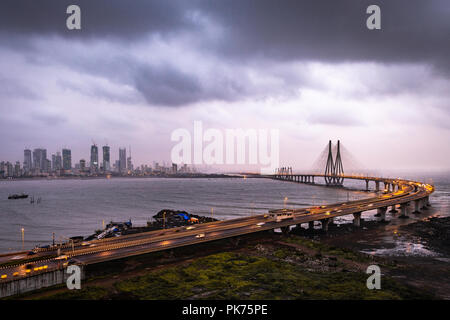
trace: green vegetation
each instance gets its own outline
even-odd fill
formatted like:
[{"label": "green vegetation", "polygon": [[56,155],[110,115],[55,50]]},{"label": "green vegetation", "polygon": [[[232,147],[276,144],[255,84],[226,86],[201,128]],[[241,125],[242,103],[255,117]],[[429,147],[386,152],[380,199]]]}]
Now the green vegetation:
[{"label": "green vegetation", "polygon": [[[111,298],[146,299],[293,299],[402,299],[429,298],[386,277],[382,277],[382,290],[368,290],[366,286],[367,275],[363,273],[345,272],[310,272],[300,265],[293,264],[280,260],[289,256],[289,252],[284,249],[274,251],[277,259],[273,260],[267,257],[251,256],[229,252],[210,255],[206,257],[197,259],[191,263],[150,272],[146,275],[116,282],[111,290],[91,286],[79,291],[69,291],[57,294],[50,297],[57,299],[107,299]],[[290,254],[296,254],[294,249]]]}]

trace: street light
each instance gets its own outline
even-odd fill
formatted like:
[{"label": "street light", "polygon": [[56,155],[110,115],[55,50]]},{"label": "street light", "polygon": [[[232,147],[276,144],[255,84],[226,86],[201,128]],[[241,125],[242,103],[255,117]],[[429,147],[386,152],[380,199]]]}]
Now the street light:
[{"label": "street light", "polygon": [[286,203],[288,199],[288,197],[284,197],[284,209],[286,209]]},{"label": "street light", "polygon": [[24,228],[21,228],[22,240],[22,250],[24,250]]}]

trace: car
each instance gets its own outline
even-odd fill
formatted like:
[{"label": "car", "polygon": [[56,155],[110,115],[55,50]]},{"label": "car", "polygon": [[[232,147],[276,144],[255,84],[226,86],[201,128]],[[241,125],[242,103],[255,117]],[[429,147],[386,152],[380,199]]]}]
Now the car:
[{"label": "car", "polygon": [[203,233],[199,234],[198,234],[194,237],[199,238],[204,238],[205,236],[205,234]]},{"label": "car", "polygon": [[37,253],[33,251],[28,251],[27,254],[28,256],[33,255],[35,255]]},{"label": "car", "polygon": [[259,222],[261,223],[257,223],[256,226],[259,227],[260,227],[266,223],[264,222]]},{"label": "car", "polygon": [[193,226],[190,226],[186,227],[186,230],[190,230],[196,228]]}]

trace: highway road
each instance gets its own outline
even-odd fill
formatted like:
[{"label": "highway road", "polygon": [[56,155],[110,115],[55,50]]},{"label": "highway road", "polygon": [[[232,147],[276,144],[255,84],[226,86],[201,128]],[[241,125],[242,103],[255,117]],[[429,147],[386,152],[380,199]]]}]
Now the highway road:
[{"label": "highway road", "polygon": [[[0,281],[6,281],[64,267],[71,263],[87,265],[142,254],[190,245],[264,231],[332,218],[400,204],[404,204],[421,199],[428,201],[428,197],[434,190],[433,186],[416,181],[372,177],[352,176],[342,176],[346,179],[368,180],[399,185],[398,191],[379,195],[367,199],[337,203],[325,206],[305,208],[293,210],[287,209],[279,209],[267,214],[250,216],[246,217],[181,227],[134,234],[74,244],[66,244],[60,247],[61,256],[57,257],[57,248],[41,249],[34,255],[29,256],[24,252],[12,253],[0,256]],[[280,178],[289,181],[289,175]],[[25,261],[30,258],[36,261]],[[271,179],[276,176],[266,176]],[[281,215],[277,220],[276,215]],[[9,264],[2,267],[1,264]]]}]

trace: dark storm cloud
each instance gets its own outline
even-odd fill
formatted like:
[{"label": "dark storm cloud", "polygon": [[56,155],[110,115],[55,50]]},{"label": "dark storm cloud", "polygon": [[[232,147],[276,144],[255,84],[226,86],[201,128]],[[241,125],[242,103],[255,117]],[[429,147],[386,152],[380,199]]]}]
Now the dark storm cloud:
[{"label": "dark storm cloud", "polygon": [[[48,60],[59,61],[70,68],[81,72],[99,75],[114,81],[133,86],[152,105],[180,106],[201,101],[214,100],[230,101],[272,93],[268,87],[257,88],[238,66],[254,68],[262,74],[277,64],[314,61],[330,63],[353,62],[373,62],[389,64],[429,64],[435,72],[448,77],[450,72],[450,2],[446,0],[342,0],[336,1],[312,0],[229,0],[207,1],[195,0],[147,1],[105,0],[99,1],[39,0],[2,0],[0,4],[0,22],[1,46],[12,47],[28,56],[31,62],[42,63],[41,52],[31,45],[26,45],[28,40],[57,36],[65,40],[74,38],[85,43],[88,50],[91,42],[97,39],[120,46],[120,52],[104,52],[100,58],[97,53],[80,58],[69,57],[71,52],[65,53],[52,47],[47,48]],[[127,54],[129,43],[145,42],[149,35],[161,35],[164,41],[176,38],[183,34],[189,34],[191,41],[185,50],[197,52],[199,57],[212,57],[235,72],[234,76],[208,70],[206,77],[199,74],[194,65],[182,70],[175,64],[147,65],[137,61]],[[371,85],[371,91],[382,94],[417,89],[417,81],[404,81],[398,76],[393,85],[386,88],[386,83]],[[68,31],[65,25],[66,9],[69,4],[78,4],[82,11],[82,31]],[[276,74],[267,71],[271,77],[275,76],[289,94],[305,83],[305,75],[292,76],[289,72]],[[382,30],[371,31],[366,28],[366,7],[374,3],[381,7]],[[216,26],[219,32],[208,35],[210,25]],[[205,17],[211,25],[199,22]],[[272,86],[273,93],[278,93],[279,88]],[[103,94],[101,88],[93,94]]]},{"label": "dark storm cloud", "polygon": [[[11,34],[30,34],[34,35],[59,34],[92,37],[109,36],[130,39],[145,33],[154,32],[162,33],[171,32],[178,29],[189,27],[190,23],[184,18],[185,1],[177,0],[161,1],[135,0],[131,2],[123,0],[1,0],[0,5],[0,30]],[[69,31],[66,27],[66,20],[68,16],[66,12],[67,7],[74,4],[81,7],[82,31],[78,32]]]},{"label": "dark storm cloud", "polygon": [[[358,1],[350,0],[328,1],[321,0],[309,1],[287,0],[280,1],[264,0],[248,0],[246,1],[214,1],[202,2],[203,12],[210,15],[227,30],[227,38],[218,44],[218,51],[237,57],[248,57],[259,56],[274,59],[310,60],[338,62],[345,61],[414,62],[427,62],[440,64],[448,69],[450,61],[450,2],[446,0],[432,0],[428,1],[416,0],[364,0]],[[373,3],[381,7],[381,30],[367,30],[366,25],[366,8]]]},{"label": "dark storm cloud", "polygon": [[[204,41],[201,49],[214,49],[226,56],[249,57],[259,56],[271,59],[299,59],[335,61],[350,61],[354,60],[392,62],[426,61],[449,64],[450,48],[450,2],[446,0],[345,0],[333,1],[317,0],[313,1],[287,0],[251,0],[209,1],[195,0],[147,1],[104,0],[100,1],[84,0],[2,0],[0,4],[0,30],[10,33],[42,35],[48,33],[77,34],[65,28],[65,10],[69,4],[78,4],[82,9],[82,25],[81,36],[96,37],[111,36],[128,40],[146,33],[169,33],[185,31],[200,27],[193,20],[187,18],[189,12],[198,12],[222,28],[225,38],[220,41]],[[380,5],[382,12],[382,30],[371,31],[366,28],[366,8],[372,4]]]}]

